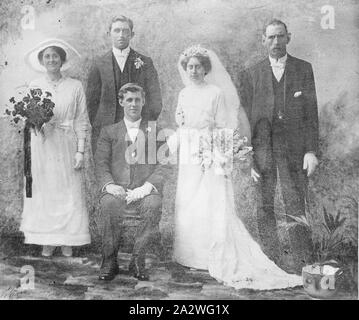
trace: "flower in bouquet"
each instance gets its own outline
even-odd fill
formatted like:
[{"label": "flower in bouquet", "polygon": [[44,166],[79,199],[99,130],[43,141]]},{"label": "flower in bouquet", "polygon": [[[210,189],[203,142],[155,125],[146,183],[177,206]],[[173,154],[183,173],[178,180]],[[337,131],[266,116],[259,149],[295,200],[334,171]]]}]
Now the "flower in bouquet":
[{"label": "flower in bouquet", "polygon": [[199,141],[199,158],[202,170],[204,171],[209,169],[211,167],[213,160],[212,154],[213,140],[212,132],[209,130],[204,130],[200,132]]},{"label": "flower in bouquet", "polygon": [[41,130],[44,124],[48,122],[54,115],[53,110],[55,106],[54,102],[51,99],[51,93],[46,91],[44,92],[39,88],[32,88],[24,93],[20,92],[21,97],[19,101],[13,97],[9,98],[9,102],[12,103],[12,108],[7,108],[4,113],[11,118],[10,122],[17,124],[21,120],[25,123],[24,132],[24,173],[26,180],[25,185],[26,197],[32,197],[32,183],[31,160],[31,135],[30,130],[34,129],[35,135],[37,131],[42,133],[44,135],[43,131]]},{"label": "flower in bouquet", "polygon": [[199,147],[199,156],[202,170],[207,170],[213,166],[216,174],[227,175],[233,170],[233,159],[237,158],[240,160],[246,160],[248,155],[251,154],[252,147],[248,146],[248,138],[240,135],[239,130],[235,130],[227,128],[216,128],[218,129],[204,131],[200,134]]},{"label": "flower in bouquet", "polygon": [[233,168],[233,130],[228,128],[222,128],[214,130],[213,135],[213,158],[215,173],[219,175],[229,175]]},{"label": "flower in bouquet", "polygon": [[52,96],[50,92],[46,91],[44,92],[39,88],[33,88],[24,94],[22,98],[18,101],[13,97],[8,100],[13,104],[11,109],[6,108],[5,113],[11,117],[11,122],[17,123],[21,120],[25,122],[26,125],[38,131],[40,131],[44,123],[47,123],[54,116],[53,110],[55,106],[54,102],[51,99]]},{"label": "flower in bouquet", "polygon": [[248,146],[248,137],[244,136],[241,135],[239,130],[237,128],[233,133],[233,149],[234,157],[237,159],[242,160],[246,160],[246,156],[250,155],[252,151],[253,147]]}]

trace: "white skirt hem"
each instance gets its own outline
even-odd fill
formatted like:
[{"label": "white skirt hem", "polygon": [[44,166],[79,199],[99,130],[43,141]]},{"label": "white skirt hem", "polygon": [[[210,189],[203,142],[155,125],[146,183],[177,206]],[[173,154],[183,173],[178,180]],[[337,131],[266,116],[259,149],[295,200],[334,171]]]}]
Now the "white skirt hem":
[{"label": "white skirt hem", "polygon": [[28,244],[49,245],[58,246],[80,246],[92,243],[91,242],[90,234],[75,235],[61,234],[50,234],[38,233],[24,232],[25,238],[25,243]]}]

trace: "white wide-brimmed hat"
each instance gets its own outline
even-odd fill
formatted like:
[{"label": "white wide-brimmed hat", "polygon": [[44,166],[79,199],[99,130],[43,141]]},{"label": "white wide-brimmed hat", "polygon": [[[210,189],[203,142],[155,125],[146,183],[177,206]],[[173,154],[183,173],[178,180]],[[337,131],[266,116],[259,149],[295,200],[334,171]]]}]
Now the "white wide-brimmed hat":
[{"label": "white wide-brimmed hat", "polygon": [[46,68],[41,64],[38,58],[39,52],[50,46],[56,46],[62,48],[66,53],[66,62],[62,65],[61,70],[64,71],[70,68],[73,64],[77,57],[82,57],[77,50],[64,40],[53,38],[44,41],[40,43],[35,47],[25,54],[25,61],[28,66],[36,71],[41,72],[46,72]]}]

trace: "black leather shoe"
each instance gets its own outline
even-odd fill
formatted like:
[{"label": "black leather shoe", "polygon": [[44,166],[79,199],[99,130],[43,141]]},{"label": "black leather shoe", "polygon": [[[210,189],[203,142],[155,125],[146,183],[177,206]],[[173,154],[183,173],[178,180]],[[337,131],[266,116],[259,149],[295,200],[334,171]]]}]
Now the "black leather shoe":
[{"label": "black leather shoe", "polygon": [[99,280],[108,281],[110,281],[114,279],[119,272],[119,268],[117,263],[116,261],[108,260],[103,262],[101,267],[99,276]]},{"label": "black leather shoe", "polygon": [[130,263],[129,266],[129,271],[131,275],[132,275],[136,278],[141,281],[148,281],[149,279],[149,277],[145,270],[145,263],[144,258],[140,258],[136,256],[132,258]]}]

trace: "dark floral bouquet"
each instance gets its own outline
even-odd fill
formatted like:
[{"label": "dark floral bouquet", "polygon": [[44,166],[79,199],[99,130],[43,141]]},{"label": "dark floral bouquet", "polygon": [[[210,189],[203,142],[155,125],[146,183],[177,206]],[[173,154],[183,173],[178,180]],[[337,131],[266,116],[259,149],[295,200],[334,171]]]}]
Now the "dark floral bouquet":
[{"label": "dark floral bouquet", "polygon": [[31,129],[33,129],[36,135],[38,131],[43,135],[42,125],[50,121],[54,114],[53,111],[55,105],[51,98],[52,97],[51,93],[46,91],[43,93],[40,88],[33,88],[26,93],[20,101],[16,101],[14,97],[9,100],[13,105],[12,110],[6,109],[5,112],[11,119],[10,121],[16,124],[21,120],[25,123],[24,132],[24,173],[26,180],[26,197],[31,198],[32,196],[32,184],[31,161]]},{"label": "dark floral bouquet", "polygon": [[44,95],[40,88],[31,89],[20,101],[16,101],[14,97],[9,100],[13,105],[13,110],[6,109],[5,112],[7,115],[12,116],[12,122],[17,123],[21,120],[25,121],[25,126],[35,129],[35,133],[40,131],[44,123],[48,122],[54,115],[53,110],[55,106],[54,102],[51,101],[51,93],[46,91],[45,91]]}]

